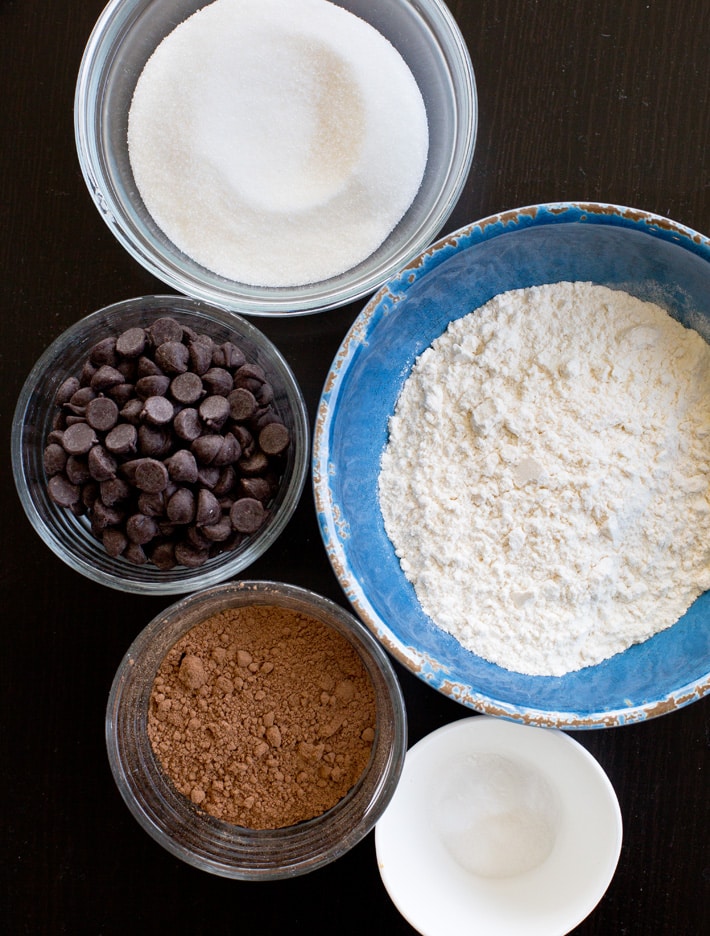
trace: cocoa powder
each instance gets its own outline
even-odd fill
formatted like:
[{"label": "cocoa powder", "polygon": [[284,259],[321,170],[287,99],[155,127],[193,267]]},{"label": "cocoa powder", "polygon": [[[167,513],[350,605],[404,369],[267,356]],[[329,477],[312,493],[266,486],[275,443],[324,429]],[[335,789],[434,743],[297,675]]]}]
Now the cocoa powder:
[{"label": "cocoa powder", "polygon": [[167,653],[154,680],[148,716],[148,734],[156,757],[175,788],[199,808],[224,821],[253,829],[281,828],[318,816],[336,804],[355,784],[367,765],[375,733],[376,708],[373,684],[357,652],[344,637],[320,621],[293,610],[270,606],[249,606],[221,611],[192,628]]}]

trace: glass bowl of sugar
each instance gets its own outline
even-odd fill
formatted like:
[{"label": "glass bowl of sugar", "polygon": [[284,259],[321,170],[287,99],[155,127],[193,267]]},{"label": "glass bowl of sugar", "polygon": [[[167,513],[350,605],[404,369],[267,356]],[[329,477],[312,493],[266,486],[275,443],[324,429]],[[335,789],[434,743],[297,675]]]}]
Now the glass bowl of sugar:
[{"label": "glass bowl of sugar", "polygon": [[199,301],[179,296],[146,296],[116,303],[91,313],[67,329],[44,351],[27,377],[17,401],[12,430],[12,464],[15,483],[27,518],[44,543],[73,570],[107,587],[143,594],[176,594],[204,588],[238,574],[266,551],[282,532],[299,503],[308,467],[310,434],[305,402],[295,376],[277,348],[249,320]]},{"label": "glass bowl of sugar", "polygon": [[141,827],[169,852],[189,864],[222,877],[246,880],[267,880],[299,876],[340,858],[372,830],[393,796],[404,762],[407,740],[406,711],[399,683],[386,653],[358,620],[337,604],[309,590],[284,583],[246,580],[222,584],[182,599],[154,618],[132,643],[116,672],[106,710],[106,737],[109,762],[120,793]]},{"label": "glass bowl of sugar", "polygon": [[97,209],[121,244],[144,268],[181,293],[243,313],[262,315],[306,314],[333,308],[369,295],[432,240],[453,210],[469,173],[476,138],[478,101],[469,52],[454,19],[441,0],[400,0],[374,5],[358,0],[216,0],[206,6],[195,0],[166,4],[150,0],[112,0],[100,16],[89,39],[79,70],[75,99],[75,137],[81,170]]}]

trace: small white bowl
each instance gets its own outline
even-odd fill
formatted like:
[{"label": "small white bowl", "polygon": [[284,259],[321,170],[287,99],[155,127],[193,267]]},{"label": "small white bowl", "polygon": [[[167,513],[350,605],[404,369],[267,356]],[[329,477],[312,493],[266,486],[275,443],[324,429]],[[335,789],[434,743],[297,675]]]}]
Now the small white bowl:
[{"label": "small white bowl", "polygon": [[560,730],[530,727],[488,715],[461,719],[429,734],[409,750],[397,790],[375,829],[378,866],[384,884],[397,909],[422,936],[447,936],[460,931],[481,936],[564,936],[588,916],[606,892],[618,863],[622,839],[622,819],[614,789],[598,762],[577,742]]}]

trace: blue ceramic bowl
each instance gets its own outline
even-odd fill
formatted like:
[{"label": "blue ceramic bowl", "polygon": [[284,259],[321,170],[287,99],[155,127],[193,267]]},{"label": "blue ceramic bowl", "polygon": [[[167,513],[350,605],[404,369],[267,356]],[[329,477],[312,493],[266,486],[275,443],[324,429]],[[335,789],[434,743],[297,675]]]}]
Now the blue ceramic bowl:
[{"label": "blue ceramic bowl", "polygon": [[710,592],[703,593],[678,622],[656,636],[601,663],[561,677],[527,676],[512,672],[479,658],[433,624],[421,609],[384,529],[377,493],[380,455],[387,441],[387,422],[415,359],[449,324],[504,291],[566,280],[593,281],[659,304],[710,342],[710,239],[670,220],[638,210],[603,204],[555,203],[510,211],[467,226],[432,245],[380,289],[355,321],[335,359],[320,402],[314,439],[313,480],[318,518],[327,553],[347,597],[360,617],[395,658],[432,687],[473,709],[538,725],[573,729],[611,727],[658,716],[700,699],[710,688]]}]

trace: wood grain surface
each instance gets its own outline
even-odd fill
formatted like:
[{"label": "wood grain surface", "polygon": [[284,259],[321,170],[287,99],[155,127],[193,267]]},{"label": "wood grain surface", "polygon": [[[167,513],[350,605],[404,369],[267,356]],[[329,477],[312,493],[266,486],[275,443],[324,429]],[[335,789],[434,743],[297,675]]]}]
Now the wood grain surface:
[{"label": "wood grain surface", "polygon": [[[82,51],[102,7],[102,0],[0,0],[0,198],[2,493],[2,608],[1,695],[2,888],[0,930],[13,936],[119,936],[134,932],[183,936],[224,933],[309,934],[414,933],[387,897],[377,872],[372,834],[335,864],[300,879],[266,884],[232,882],[197,871],[170,856],[141,830],[124,805],[110,775],[103,739],[104,709],[114,671],[135,634],[169,601],[110,592],[72,572],[46,548],[27,523],[11,481],[9,438],[14,403],[27,373],[46,345],[78,318],[112,301],[168,290],[133,261],[113,237],[91,202],[80,172],[73,137],[73,91]],[[469,45],[480,99],[477,145],[468,185],[446,226],[447,231],[503,209],[552,200],[597,200],[655,211],[707,234],[710,230],[710,4],[705,0],[456,0],[449,5]],[[573,931],[580,936],[698,936],[707,931],[710,890],[708,700],[644,724],[574,735],[606,769],[618,793],[624,820],[624,843],[616,876],[596,910]],[[312,417],[332,358],[362,302],[326,314],[256,323],[279,345],[301,384]],[[289,580],[347,604],[322,548],[309,487],[290,525],[274,546],[250,570],[251,577]],[[434,728],[470,713],[397,667],[407,702],[412,743]]]}]

